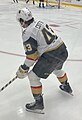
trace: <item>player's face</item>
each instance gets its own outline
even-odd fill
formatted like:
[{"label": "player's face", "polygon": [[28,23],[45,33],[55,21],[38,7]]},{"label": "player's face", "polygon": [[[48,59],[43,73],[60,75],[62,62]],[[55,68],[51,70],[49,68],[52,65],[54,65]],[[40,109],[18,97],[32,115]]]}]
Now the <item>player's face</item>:
[{"label": "player's face", "polygon": [[19,21],[22,27],[24,28],[28,27],[28,26],[27,22],[20,18]]}]

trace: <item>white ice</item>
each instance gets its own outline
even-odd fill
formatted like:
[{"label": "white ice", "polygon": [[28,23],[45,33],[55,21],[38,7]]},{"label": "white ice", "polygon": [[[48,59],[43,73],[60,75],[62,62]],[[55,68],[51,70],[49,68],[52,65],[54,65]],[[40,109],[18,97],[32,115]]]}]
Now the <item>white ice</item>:
[{"label": "white ice", "polygon": [[[49,9],[39,9],[37,3],[34,7],[33,5],[29,3],[28,6],[32,12],[34,17],[43,21],[47,23],[52,26],[53,29],[56,30],[57,34],[62,37],[63,41],[66,43],[68,51],[69,51],[69,56],[66,62],[65,63],[63,68],[67,73],[69,80],[70,83],[72,87],[74,96],[73,97],[64,93],[59,89],[59,85],[60,85],[56,77],[52,74],[45,80],[41,80],[41,81],[43,85],[44,101],[45,105],[45,114],[43,115],[27,112],[25,109],[25,104],[33,101],[33,99],[30,88],[28,77],[22,80],[18,79],[16,80],[1,92],[0,93],[0,120],[53,120],[82,120],[82,9],[79,8],[67,7],[62,6],[61,9],[47,8]],[[23,63],[25,58],[23,57],[24,53],[23,44],[22,46],[21,29],[19,24],[16,20],[16,14],[19,8],[23,8],[27,5],[23,2],[21,2],[13,4],[14,3],[10,0],[0,0],[0,88],[1,88],[12,79],[15,75],[15,73],[19,66]]]}]

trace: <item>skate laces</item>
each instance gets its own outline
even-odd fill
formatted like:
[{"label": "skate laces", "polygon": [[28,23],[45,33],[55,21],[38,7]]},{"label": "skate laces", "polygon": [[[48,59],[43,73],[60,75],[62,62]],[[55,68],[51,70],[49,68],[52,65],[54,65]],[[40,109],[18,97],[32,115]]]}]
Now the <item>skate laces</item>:
[{"label": "skate laces", "polygon": [[35,105],[36,104],[36,100],[35,102],[29,103],[29,105],[30,107]]}]

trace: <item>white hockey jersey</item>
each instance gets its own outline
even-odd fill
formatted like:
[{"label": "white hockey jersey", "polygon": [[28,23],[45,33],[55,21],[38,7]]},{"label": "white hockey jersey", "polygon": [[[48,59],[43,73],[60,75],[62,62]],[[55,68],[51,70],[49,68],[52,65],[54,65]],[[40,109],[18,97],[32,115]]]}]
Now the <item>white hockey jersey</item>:
[{"label": "white hockey jersey", "polygon": [[45,52],[51,51],[56,49],[63,44],[63,42],[50,27],[46,24],[40,21],[35,22],[34,20],[34,22],[30,24],[27,28],[23,30],[22,35],[23,43],[25,50],[26,58],[24,63],[29,67],[33,65],[33,64],[38,58],[39,57]]}]

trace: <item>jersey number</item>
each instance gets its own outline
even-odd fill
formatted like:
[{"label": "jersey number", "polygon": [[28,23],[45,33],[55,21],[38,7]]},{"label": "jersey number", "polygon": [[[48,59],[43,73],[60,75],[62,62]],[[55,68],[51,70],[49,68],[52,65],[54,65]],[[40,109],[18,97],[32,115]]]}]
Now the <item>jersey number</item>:
[{"label": "jersey number", "polygon": [[26,46],[26,50],[30,52],[31,50],[32,52],[32,48],[30,44],[27,44]]},{"label": "jersey number", "polygon": [[55,38],[54,31],[50,28],[49,27],[47,24],[46,27],[42,29],[42,32],[47,44],[51,44],[52,42]]},{"label": "jersey number", "polygon": [[54,31],[50,28],[49,27],[47,24],[46,27],[42,29],[42,32],[44,37],[47,44],[51,44],[54,39],[57,39],[57,37],[58,36],[54,35]]}]

